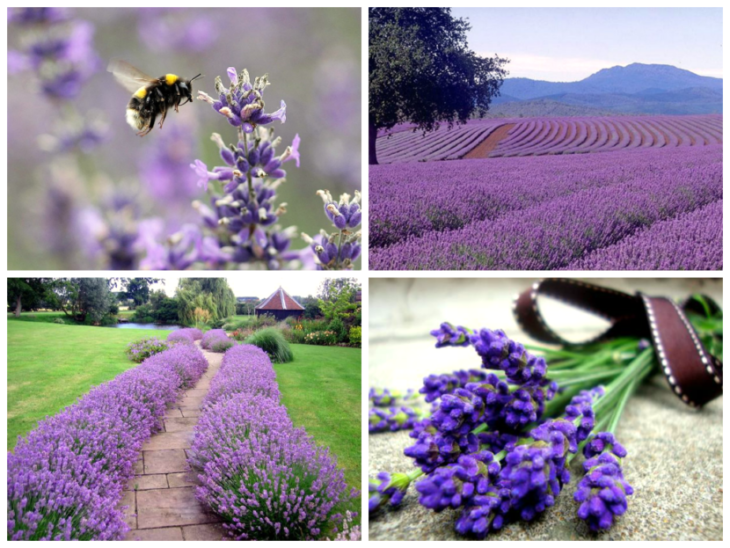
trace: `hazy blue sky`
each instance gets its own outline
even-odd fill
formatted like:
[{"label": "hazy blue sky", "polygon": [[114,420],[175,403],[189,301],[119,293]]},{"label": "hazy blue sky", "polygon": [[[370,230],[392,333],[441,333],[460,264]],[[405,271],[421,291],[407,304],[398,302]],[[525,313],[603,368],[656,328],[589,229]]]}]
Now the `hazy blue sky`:
[{"label": "hazy blue sky", "polygon": [[588,8],[584,9],[564,8],[456,8],[451,11],[456,16],[469,18],[472,28],[469,34],[469,47],[476,52],[485,55],[497,54],[512,59],[508,67],[511,77],[525,77],[554,81],[573,81],[582,79],[603,68],[635,62],[669,64],[708,76],[722,77],[722,10],[718,8]]}]

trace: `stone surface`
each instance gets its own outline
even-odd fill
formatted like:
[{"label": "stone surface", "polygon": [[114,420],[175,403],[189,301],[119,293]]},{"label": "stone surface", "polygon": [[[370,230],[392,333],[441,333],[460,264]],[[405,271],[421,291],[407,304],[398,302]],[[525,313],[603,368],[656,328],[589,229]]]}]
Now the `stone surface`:
[{"label": "stone surface", "polygon": [[169,487],[185,487],[198,485],[198,482],[195,473],[191,471],[187,472],[168,474],[167,479]]},{"label": "stone surface", "polygon": [[184,417],[199,417],[201,413],[201,411],[199,407],[181,407],[180,409]]},{"label": "stone surface", "polygon": [[187,471],[189,468],[184,450],[176,449],[171,450],[145,451],[145,474],[154,474]]},{"label": "stone surface", "polygon": [[184,540],[182,530],[180,527],[169,527],[167,528],[162,528],[139,530],[130,531],[125,540],[142,541],[180,541]]},{"label": "stone surface", "polygon": [[197,424],[197,417],[184,418],[170,418],[165,420],[165,431],[169,433],[170,432],[191,431],[193,427]]},{"label": "stone surface", "polygon": [[188,541],[225,540],[226,536],[225,531],[221,525],[216,523],[217,524],[208,524],[187,526],[183,527],[183,532],[184,540]]},{"label": "stone surface", "polygon": [[166,411],[163,431],[155,434],[143,445],[139,460],[135,464],[134,468],[136,476],[130,481],[123,495],[122,505],[130,505],[125,511],[125,519],[132,530],[127,536],[127,540],[168,540],[172,541],[191,540],[221,540],[224,535],[223,529],[217,523],[221,520],[195,499],[196,476],[189,470],[186,449],[190,447],[200,411],[199,405],[209,390],[210,381],[221,365],[222,355],[203,351],[209,363],[209,367],[195,387],[182,394],[177,404]]},{"label": "stone surface", "polygon": [[127,490],[137,490],[137,491],[153,489],[163,489],[168,487],[167,478],[165,474],[158,474],[156,475],[145,475],[135,476],[130,482],[127,487]]},{"label": "stone surface", "polygon": [[131,529],[136,529],[137,525],[136,514],[136,493],[133,491],[124,491],[120,505],[121,507],[127,506],[124,511],[125,521]]},{"label": "stone surface", "polygon": [[[722,540],[723,518],[722,420],[723,404],[721,397],[699,411],[692,410],[671,393],[662,375],[657,375],[645,383],[627,405],[616,433],[629,453],[624,462],[624,475],[637,492],[629,498],[629,509],[608,533],[592,534],[576,515],[577,505],[572,499],[581,458],[576,458],[573,464],[573,480],[558,497],[555,505],[531,523],[514,522],[489,538],[499,540]],[[531,279],[492,280],[488,279],[437,280],[433,279],[373,279],[370,283],[370,314],[369,383],[373,386],[402,390],[418,387],[422,378],[428,374],[477,367],[473,352],[466,349],[435,349],[427,333],[443,321],[478,327],[502,328],[512,337],[528,342],[511,315],[511,298],[535,281]],[[369,540],[464,540],[453,529],[458,513],[450,510],[437,514],[418,504],[415,490],[411,490],[398,510],[388,510],[370,518]],[[682,297],[696,291],[707,293],[722,303],[722,285],[706,280],[611,279],[593,282],[625,291],[641,290],[650,294]],[[406,432],[369,435],[369,476],[374,476],[378,471],[405,472],[412,469],[412,461],[403,455],[403,449],[413,442]],[[540,300],[540,307],[549,323],[576,340],[601,330],[602,321],[560,304]]]},{"label": "stone surface", "polygon": [[219,521],[216,516],[206,511],[196,498],[194,487],[186,487],[144,491],[137,492],[137,527],[141,529],[210,523]]},{"label": "stone surface", "polygon": [[148,441],[143,444],[142,449],[144,451],[180,449],[185,449],[190,447],[193,439],[193,431],[179,431],[177,432],[163,432],[152,436]]}]

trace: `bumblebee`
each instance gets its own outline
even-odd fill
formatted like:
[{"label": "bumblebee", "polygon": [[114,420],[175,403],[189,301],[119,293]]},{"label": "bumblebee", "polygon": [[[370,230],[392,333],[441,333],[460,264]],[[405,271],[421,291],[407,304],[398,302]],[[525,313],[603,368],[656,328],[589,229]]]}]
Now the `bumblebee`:
[{"label": "bumblebee", "polygon": [[126,113],[126,122],[137,131],[138,136],[145,136],[153,129],[155,122],[159,116],[159,127],[162,128],[168,109],[172,108],[179,113],[179,106],[193,101],[191,82],[202,76],[199,74],[188,80],[183,79],[175,74],[166,74],[158,78],[151,77],[126,62],[119,60],[115,60],[110,63],[107,70],[112,73],[120,84],[133,94],[127,106]]}]

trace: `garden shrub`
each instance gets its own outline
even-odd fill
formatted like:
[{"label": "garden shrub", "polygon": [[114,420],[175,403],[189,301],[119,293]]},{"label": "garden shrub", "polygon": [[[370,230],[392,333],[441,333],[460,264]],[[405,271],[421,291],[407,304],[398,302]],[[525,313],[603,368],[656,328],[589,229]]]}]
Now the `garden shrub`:
[{"label": "garden shrub", "polygon": [[344,323],[340,318],[336,318],[329,322],[328,331],[334,332],[336,336],[338,343],[346,342],[347,336],[347,331],[345,327]]},{"label": "garden shrub", "polygon": [[258,331],[246,339],[245,343],[254,345],[264,350],[269,356],[272,361],[276,363],[287,363],[293,361],[294,357],[289,344],[279,330],[272,328],[267,328]]},{"label": "garden shrub", "polygon": [[196,328],[184,328],[173,331],[169,334],[166,341],[173,343],[174,342],[180,342],[193,343],[197,340],[202,339],[203,335],[201,330]]},{"label": "garden shrub", "polygon": [[266,353],[253,345],[239,345],[227,352],[220,369],[213,380],[196,428],[189,461],[199,472],[201,483],[196,492],[198,499],[220,516],[229,535],[238,540],[280,540],[317,539],[327,525],[342,519],[340,508],[355,493],[347,491],[343,472],[327,449],[318,446],[303,428],[294,428],[285,407],[280,404],[274,370]]},{"label": "garden shrub", "polygon": [[256,329],[260,329],[266,327],[273,327],[278,323],[276,319],[273,315],[269,314],[264,314],[255,316],[255,320],[253,321],[252,326]]},{"label": "garden shrub", "polygon": [[148,304],[142,304],[137,307],[132,315],[132,321],[140,323],[154,323],[154,314],[153,307]]},{"label": "garden shrub", "polygon": [[134,362],[139,363],[152,356],[168,349],[169,345],[165,342],[160,340],[155,337],[150,338],[130,343],[127,347],[126,354],[129,359]]},{"label": "garden shrub", "polygon": [[322,331],[315,331],[308,333],[305,337],[305,344],[317,345],[330,346],[337,344],[337,335],[333,331],[326,330]]},{"label": "garden shrub", "polygon": [[349,333],[349,341],[350,345],[357,346],[361,346],[362,329],[361,326],[351,326]]},{"label": "garden shrub", "polygon": [[284,337],[289,343],[296,344],[305,344],[305,340],[306,334],[303,329],[297,329],[296,327],[292,329],[288,329],[283,332]]},{"label": "garden shrub", "polygon": [[61,318],[57,318],[53,320],[53,323],[58,324],[64,325],[67,323]]},{"label": "garden shrub", "polygon": [[224,352],[230,348],[235,344],[233,340],[229,338],[224,339],[215,339],[210,345],[210,350],[214,352],[218,352],[220,353]]},{"label": "garden shrub", "polygon": [[[201,347],[207,350],[221,352],[230,347],[229,345],[222,350],[214,350],[213,346],[215,345],[220,348],[224,347],[223,343],[230,340],[224,330],[220,329],[211,329],[203,335],[201,342]],[[222,344],[215,344],[220,343]]]},{"label": "garden shrub", "polygon": [[212,330],[213,329],[218,330],[223,328],[227,320],[223,319],[217,319],[209,322],[208,323],[208,324]]},{"label": "garden shrub", "polygon": [[129,529],[123,512],[119,507],[124,489],[134,475],[134,463],[138,458],[141,446],[159,427],[168,405],[176,401],[181,389],[194,385],[207,368],[207,361],[197,348],[187,345],[178,345],[146,360],[140,365],[91,390],[88,394],[56,415],[45,419],[23,439],[19,440],[14,452],[8,454],[7,502],[8,506],[7,537],[12,540],[122,540]]}]

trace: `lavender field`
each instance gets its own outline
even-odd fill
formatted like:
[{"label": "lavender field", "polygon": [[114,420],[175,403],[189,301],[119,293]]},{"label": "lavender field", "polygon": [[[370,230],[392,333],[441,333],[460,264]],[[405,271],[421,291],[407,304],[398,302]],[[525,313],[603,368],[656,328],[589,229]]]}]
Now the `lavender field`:
[{"label": "lavender field", "polygon": [[722,115],[701,115],[697,116],[636,116],[478,120],[453,128],[443,125],[436,131],[425,135],[404,124],[384,134],[378,139],[379,163],[417,162],[466,158],[526,156],[560,154],[577,154],[639,148],[658,148],[694,145],[701,146],[722,143]]},{"label": "lavender field", "polygon": [[722,137],[721,116],[674,116],[523,120],[504,130],[505,121],[485,120],[450,130],[443,128],[426,136],[402,129],[379,139],[379,154],[383,165],[370,166],[370,267],[377,270],[485,270],[489,269],[524,270],[722,270]]}]

